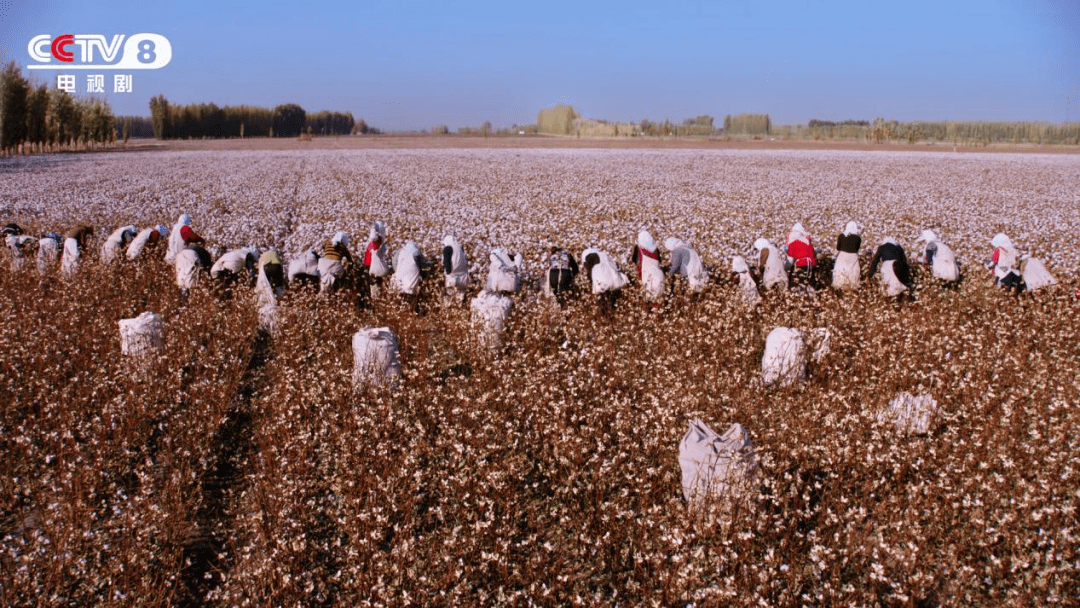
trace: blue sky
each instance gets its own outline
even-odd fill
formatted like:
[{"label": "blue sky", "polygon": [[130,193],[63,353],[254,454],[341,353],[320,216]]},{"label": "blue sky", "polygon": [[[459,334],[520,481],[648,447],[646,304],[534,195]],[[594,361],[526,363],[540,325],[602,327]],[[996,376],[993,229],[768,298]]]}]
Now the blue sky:
[{"label": "blue sky", "polygon": [[[413,130],[444,123],[453,128],[490,121],[496,126],[534,122],[539,109],[569,102],[584,116],[624,121],[681,119],[702,114],[770,113],[775,125],[806,123],[810,118],[928,120],[1080,120],[1080,0],[915,1],[910,3],[721,1],[705,2],[499,2],[331,1],[246,3],[228,0],[161,3],[0,0],[0,56],[26,66],[32,62],[26,46],[34,35],[159,33],[171,41],[174,59],[164,69],[133,72],[133,92],[105,94],[117,114],[148,115],[148,99],[159,92],[175,103],[206,102],[268,106],[294,101],[308,110],[345,110],[382,129]],[[34,70],[33,77],[55,86],[55,72]],[[77,73],[79,92],[85,88],[85,71]]]}]

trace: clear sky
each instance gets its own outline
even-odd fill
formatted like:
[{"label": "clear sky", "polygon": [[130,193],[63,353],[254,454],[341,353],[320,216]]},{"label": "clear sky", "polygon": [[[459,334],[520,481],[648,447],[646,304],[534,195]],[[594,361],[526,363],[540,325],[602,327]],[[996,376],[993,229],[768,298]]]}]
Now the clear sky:
[{"label": "clear sky", "polygon": [[[164,69],[133,72],[131,93],[112,93],[110,71],[107,97],[117,115],[149,115],[148,98],[160,93],[174,103],[213,102],[221,105],[298,103],[307,110],[349,111],[377,128],[412,131],[446,123],[451,129],[491,121],[496,127],[535,122],[539,109],[569,102],[585,117],[625,121],[681,119],[702,114],[770,113],[774,124],[805,124],[809,119],[988,120],[1080,121],[1080,0],[1000,0],[883,2],[737,1],[570,2],[382,1],[203,2],[0,0],[0,56],[25,66],[32,62],[26,46],[34,35],[159,33],[171,41],[174,58]],[[55,87],[55,72],[34,69],[32,76]],[[73,72],[81,94],[87,72]]]}]

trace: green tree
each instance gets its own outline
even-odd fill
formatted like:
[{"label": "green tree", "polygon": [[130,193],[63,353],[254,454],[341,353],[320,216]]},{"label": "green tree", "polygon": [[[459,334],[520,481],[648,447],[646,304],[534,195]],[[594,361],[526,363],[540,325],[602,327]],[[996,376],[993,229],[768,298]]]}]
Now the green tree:
[{"label": "green tree", "polygon": [[46,85],[42,85],[33,89],[28,96],[27,131],[27,140],[40,148],[48,139],[48,132],[46,123],[49,101],[49,93]]},{"label": "green tree", "polygon": [[304,130],[306,119],[306,113],[302,107],[296,104],[285,104],[277,106],[274,110],[273,125],[273,132],[282,137],[295,137],[300,135]]},{"label": "green tree", "polygon": [[76,105],[70,94],[60,89],[52,89],[49,93],[49,101],[48,112],[46,121],[49,140],[58,146],[67,145],[77,133],[78,118]]},{"label": "green tree", "polygon": [[6,151],[14,148],[25,141],[27,136],[28,114],[27,99],[30,87],[17,64],[13,61],[8,64],[0,75],[0,150]]}]

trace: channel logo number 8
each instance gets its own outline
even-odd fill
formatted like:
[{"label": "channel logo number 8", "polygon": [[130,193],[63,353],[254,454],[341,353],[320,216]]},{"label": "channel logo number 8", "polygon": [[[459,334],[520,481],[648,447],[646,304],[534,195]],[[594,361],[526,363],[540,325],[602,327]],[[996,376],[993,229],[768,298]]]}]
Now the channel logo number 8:
[{"label": "channel logo number 8", "polygon": [[155,69],[163,67],[171,61],[172,53],[171,43],[164,36],[150,33],[133,34],[125,41],[123,57],[116,67],[123,69]]}]

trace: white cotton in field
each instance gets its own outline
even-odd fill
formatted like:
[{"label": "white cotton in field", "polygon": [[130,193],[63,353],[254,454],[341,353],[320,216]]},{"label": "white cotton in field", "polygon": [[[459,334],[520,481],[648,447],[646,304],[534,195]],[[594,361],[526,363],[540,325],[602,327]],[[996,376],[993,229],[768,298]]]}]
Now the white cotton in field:
[{"label": "white cotton in field", "polygon": [[893,422],[898,431],[905,433],[926,434],[930,431],[930,423],[937,414],[939,409],[937,401],[928,394],[915,395],[905,392],[893,399],[879,415],[879,419]]}]

